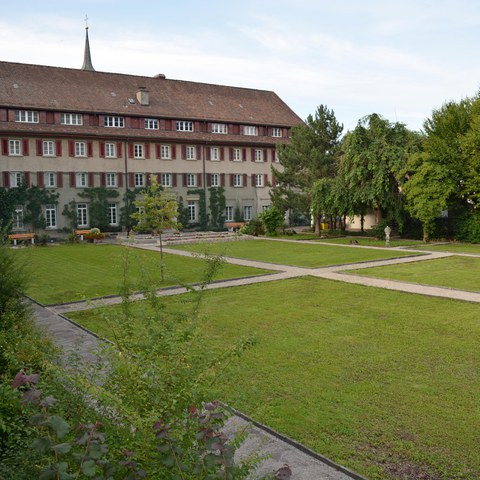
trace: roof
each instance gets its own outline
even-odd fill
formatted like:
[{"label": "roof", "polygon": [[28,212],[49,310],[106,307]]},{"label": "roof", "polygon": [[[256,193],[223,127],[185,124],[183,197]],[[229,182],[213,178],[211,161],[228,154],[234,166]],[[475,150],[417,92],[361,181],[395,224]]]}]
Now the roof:
[{"label": "roof", "polygon": [[[7,62],[0,62],[0,106],[38,110],[49,110],[69,112],[90,112],[121,115],[137,115],[145,117],[156,117],[191,120],[205,120],[232,123],[278,126],[293,126],[303,122],[274,92],[269,91],[167,79],[162,76],[151,77],[112,73]],[[141,105],[136,98],[136,94],[142,86],[149,92],[149,106]]]}]

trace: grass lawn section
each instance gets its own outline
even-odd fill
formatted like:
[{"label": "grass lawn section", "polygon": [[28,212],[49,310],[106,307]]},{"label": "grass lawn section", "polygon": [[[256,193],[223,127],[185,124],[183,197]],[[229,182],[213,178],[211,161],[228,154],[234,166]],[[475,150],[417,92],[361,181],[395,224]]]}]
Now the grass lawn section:
[{"label": "grass lawn section", "polygon": [[[319,236],[312,233],[301,233],[293,235],[279,235],[277,238],[299,241],[306,240],[317,241],[321,243],[329,243],[350,245],[352,241],[357,241],[359,245],[366,246],[385,247],[385,240],[379,240],[372,237],[354,236],[332,237],[322,238]],[[390,247],[410,246],[423,245],[423,242],[418,240],[400,239],[395,239],[390,242]]]},{"label": "grass lawn section", "polygon": [[470,291],[480,291],[480,258],[457,256],[445,258],[421,261],[407,264],[401,264],[382,267],[375,267],[364,269],[350,270],[346,273],[353,273],[357,275],[379,278],[398,280],[409,282],[452,288]]},{"label": "grass lawn section", "polygon": [[[139,290],[146,282],[159,288],[175,285],[196,283],[201,280],[204,269],[204,261],[197,259],[165,254],[165,281],[161,282],[160,263],[160,254],[155,252],[112,245],[79,244],[19,249],[17,253],[25,262],[30,273],[31,282],[27,294],[44,304],[59,303],[95,298],[101,296],[119,294],[123,279],[124,260],[128,251],[129,265],[128,280],[134,290]],[[259,275],[270,272],[254,268],[224,264],[214,280]]]},{"label": "grass lawn section", "polygon": [[[480,340],[479,306],[471,303],[427,297],[307,277],[206,292],[202,309],[206,317],[203,328],[206,348],[220,348],[252,333],[256,334],[257,344],[243,355],[238,363],[228,368],[228,376],[217,388],[218,397],[260,421],[372,479],[406,478],[441,479],[480,478],[480,457],[478,453],[478,433],[480,429],[480,356],[478,348]],[[111,307],[100,311],[75,312],[71,318],[108,337],[102,315],[107,309],[115,317],[117,309]],[[164,298],[168,308],[177,311],[185,308],[184,296]]]},{"label": "grass lawn section", "polygon": [[268,240],[246,240],[223,243],[216,243],[212,244],[202,243],[191,245],[185,245],[173,247],[177,249],[218,254],[225,256],[248,259],[277,264],[282,264],[305,267],[319,267],[323,266],[345,264],[407,256],[411,256],[412,252],[351,248],[323,245],[316,243],[309,244]]},{"label": "grass lawn section", "polygon": [[453,243],[448,244],[436,245],[426,245],[422,243],[422,245],[414,248],[426,249],[425,250],[439,251],[443,251],[455,253],[462,253],[480,255],[480,244]]}]

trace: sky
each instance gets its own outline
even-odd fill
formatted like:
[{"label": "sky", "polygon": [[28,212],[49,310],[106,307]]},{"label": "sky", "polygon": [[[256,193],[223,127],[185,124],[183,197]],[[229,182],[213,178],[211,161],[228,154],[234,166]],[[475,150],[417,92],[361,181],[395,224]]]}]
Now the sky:
[{"label": "sky", "polygon": [[476,95],[480,90],[480,0],[341,0],[222,0],[146,0],[138,2],[119,0],[24,0],[20,1],[0,0],[0,60],[80,69],[83,62],[86,15],[88,19],[90,43],[93,67],[98,71],[150,76],[162,73],[168,78],[275,91],[303,120],[321,105],[327,106],[344,126],[344,132],[352,130],[363,117],[376,113],[393,122],[401,122],[414,131],[422,129],[423,122],[445,103]]}]

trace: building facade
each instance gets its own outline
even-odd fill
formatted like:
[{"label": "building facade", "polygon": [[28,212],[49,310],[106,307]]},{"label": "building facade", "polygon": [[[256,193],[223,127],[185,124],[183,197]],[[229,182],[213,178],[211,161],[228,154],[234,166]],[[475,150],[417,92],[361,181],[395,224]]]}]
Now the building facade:
[{"label": "building facade", "polygon": [[[189,223],[199,222],[199,202],[203,192],[208,208],[210,187],[224,187],[226,221],[233,220],[237,209],[245,221],[253,218],[270,205],[269,188],[273,183],[271,164],[277,162],[276,145],[289,142],[291,128],[302,121],[274,92],[168,79],[162,74],[151,77],[99,72],[89,68],[69,69],[7,62],[0,62],[0,187],[11,189],[22,185],[43,187],[58,197],[55,202],[43,206],[47,230],[68,229],[72,221],[62,213],[67,205],[74,206],[78,228],[92,228],[89,200],[80,194],[91,187],[99,187],[119,193],[108,202],[108,224],[114,230],[123,227],[120,215],[127,191],[147,187],[153,174],[163,187],[174,192],[188,210]],[[23,221],[25,205],[15,206],[13,228],[17,231],[32,229]]]}]

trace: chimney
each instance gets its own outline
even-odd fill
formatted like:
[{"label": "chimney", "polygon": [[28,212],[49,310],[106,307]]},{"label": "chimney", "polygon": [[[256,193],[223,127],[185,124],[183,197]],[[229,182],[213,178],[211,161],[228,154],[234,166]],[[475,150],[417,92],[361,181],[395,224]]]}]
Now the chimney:
[{"label": "chimney", "polygon": [[137,90],[136,95],[137,101],[141,104],[139,105],[148,106],[149,104],[149,93],[146,89],[145,87],[138,87],[138,92]]}]

